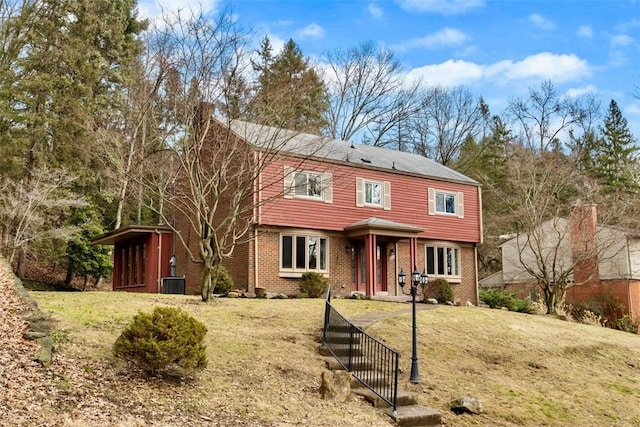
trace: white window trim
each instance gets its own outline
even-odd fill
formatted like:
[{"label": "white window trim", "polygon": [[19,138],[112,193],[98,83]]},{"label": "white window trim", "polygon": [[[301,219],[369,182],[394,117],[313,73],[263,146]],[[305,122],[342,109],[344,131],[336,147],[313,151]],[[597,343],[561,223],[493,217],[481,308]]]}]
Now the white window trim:
[{"label": "white window trim", "polygon": [[[438,215],[462,218],[464,218],[464,196],[463,192],[458,192],[443,190],[432,188],[428,188],[428,201],[429,215]],[[453,195],[455,198],[455,213],[440,212],[436,210],[436,194]]]},{"label": "white window trim", "polygon": [[[361,177],[356,177],[356,207],[365,207],[382,209],[387,210],[391,210],[391,183],[388,181],[382,181],[365,179]],[[376,184],[380,184],[382,189],[381,200],[381,205],[366,203],[366,194],[365,189],[367,183]]]},{"label": "white window trim", "polygon": [[[279,255],[278,259],[279,277],[299,277],[306,272],[317,272],[327,276],[329,271],[329,250],[330,240],[328,236],[314,233],[294,232],[284,232],[279,234]],[[318,247],[317,269],[301,268],[296,268],[296,253],[297,237],[305,237],[305,243],[310,237],[314,237],[318,239],[318,246],[321,239],[326,240],[325,269],[320,269],[320,247]],[[282,261],[283,249],[282,240],[284,236],[288,236],[292,237],[292,268],[284,268],[282,265]],[[309,254],[307,250],[305,250],[305,266],[308,266],[309,262]]]},{"label": "white window trim", "polygon": [[[430,278],[443,278],[452,283],[460,283],[462,276],[462,250],[459,246],[449,243],[444,242],[440,243],[429,243],[424,245],[424,259],[425,261],[424,268]],[[458,251],[457,264],[458,262],[457,269],[459,274],[449,275],[446,274],[446,264],[444,270],[445,274],[438,274],[438,262],[437,251],[438,247],[444,249],[446,255],[446,249],[454,249]],[[427,248],[434,248],[434,269],[433,273],[429,273],[427,264],[428,264]]]},{"label": "white window trim", "polygon": [[[333,202],[333,193],[332,189],[333,181],[331,172],[322,172],[310,170],[299,170],[292,167],[284,166],[284,176],[283,180],[284,186],[283,193],[283,197],[287,199],[300,199],[318,201],[322,201],[329,204]],[[295,174],[302,173],[318,175],[321,177],[321,192],[320,196],[296,195],[295,192]]]}]

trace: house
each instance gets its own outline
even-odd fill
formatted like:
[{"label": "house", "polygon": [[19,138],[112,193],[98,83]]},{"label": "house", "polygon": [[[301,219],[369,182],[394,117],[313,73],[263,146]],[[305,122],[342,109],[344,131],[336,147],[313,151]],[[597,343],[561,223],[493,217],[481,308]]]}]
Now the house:
[{"label": "house", "polygon": [[[597,223],[597,206],[592,204],[580,204],[572,207],[570,218],[552,218],[528,233],[521,233],[501,244],[503,270],[480,281],[480,287],[500,287],[524,297],[531,292],[538,292],[538,286],[534,274],[544,273],[559,280],[564,280],[573,285],[567,290],[566,303],[573,304],[593,300],[609,295],[614,295],[633,319],[640,315],[640,235]],[[536,251],[532,250],[532,246],[542,248]],[[527,243],[534,242],[534,246]]]},{"label": "house", "polygon": [[[230,137],[244,141],[247,148],[242,155],[260,155],[262,149],[277,137],[281,142],[279,153],[259,173],[260,190],[253,195],[259,199],[251,213],[250,239],[237,245],[232,256],[223,263],[233,278],[236,286],[252,293],[261,288],[271,293],[298,294],[298,281],[303,273],[311,271],[324,274],[337,295],[347,296],[357,293],[368,295],[398,295],[402,292],[397,283],[397,276],[401,269],[409,273],[415,268],[428,274],[429,278],[446,278],[452,285],[455,301],[477,303],[477,278],[476,249],[482,238],[481,187],[477,182],[455,171],[422,156],[269,127],[237,120],[226,123],[216,120],[208,130],[208,138],[224,140]],[[176,276],[185,278],[186,294],[199,293],[201,265],[191,260],[182,244],[175,244]],[[187,218],[177,215],[174,224],[185,243],[197,254],[197,241],[188,233]]]},{"label": "house", "polygon": [[[276,293],[298,294],[298,280],[305,271],[316,271],[326,276],[336,293],[346,296],[358,292],[368,295],[396,295],[401,292],[396,283],[400,268],[407,272],[416,267],[433,278],[442,276],[452,283],[456,300],[477,302],[476,246],[482,239],[481,188],[474,180],[421,156],[268,127],[241,121],[232,121],[228,127],[219,122],[209,132],[230,132],[258,151],[276,136],[282,140],[281,154],[267,165],[260,178],[262,185],[257,197],[271,201],[259,206],[253,213],[252,239],[237,247],[232,258],[224,262],[236,285],[254,293],[257,286]],[[199,290],[199,265],[189,261],[185,252],[177,248],[177,276],[185,275],[188,294]],[[176,225],[180,226],[180,218],[176,218]]]}]

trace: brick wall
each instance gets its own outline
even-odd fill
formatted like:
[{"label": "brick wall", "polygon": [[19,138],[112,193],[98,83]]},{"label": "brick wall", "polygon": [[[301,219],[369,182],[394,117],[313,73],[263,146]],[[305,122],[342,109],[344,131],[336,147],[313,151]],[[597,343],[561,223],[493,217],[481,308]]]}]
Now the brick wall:
[{"label": "brick wall", "polygon": [[[575,285],[567,290],[565,303],[574,305],[586,301],[599,299],[610,293],[625,307],[624,314],[627,314],[636,319],[640,317],[640,281],[621,279],[615,280],[602,280],[596,283],[591,283],[580,285]],[[537,292],[542,297],[542,292],[536,283],[525,283],[521,284],[505,284],[505,291],[515,293],[518,298],[522,299],[530,296],[532,292]]]}]

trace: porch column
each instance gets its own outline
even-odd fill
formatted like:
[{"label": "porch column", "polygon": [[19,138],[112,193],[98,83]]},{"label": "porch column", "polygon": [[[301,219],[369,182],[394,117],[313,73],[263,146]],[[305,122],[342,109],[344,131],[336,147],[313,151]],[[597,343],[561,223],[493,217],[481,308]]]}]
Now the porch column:
[{"label": "porch column", "polygon": [[409,244],[410,254],[410,264],[409,268],[411,272],[413,271],[414,267],[417,267],[416,262],[417,264],[417,238],[410,238]]},{"label": "porch column", "polygon": [[367,296],[375,295],[375,285],[377,264],[376,249],[376,236],[371,234],[365,235],[365,255],[366,275],[365,292]]}]

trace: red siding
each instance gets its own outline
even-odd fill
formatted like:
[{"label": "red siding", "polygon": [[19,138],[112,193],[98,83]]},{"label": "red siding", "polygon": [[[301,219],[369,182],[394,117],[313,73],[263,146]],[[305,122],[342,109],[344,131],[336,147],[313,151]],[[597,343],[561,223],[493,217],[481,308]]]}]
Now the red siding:
[{"label": "red siding", "polygon": [[[472,185],[467,185],[373,170],[307,160],[303,169],[310,170],[331,172],[333,180],[333,203],[296,198],[292,199],[277,198],[261,207],[260,224],[340,231],[351,224],[370,217],[374,217],[419,226],[426,230],[418,236],[427,239],[479,243],[481,238],[479,187]],[[391,182],[391,211],[378,208],[356,206],[356,177],[372,180]],[[462,192],[464,196],[464,219],[453,216],[428,214],[428,187],[453,192]],[[275,161],[264,172],[261,199],[266,200],[277,196],[283,189],[282,179],[286,165],[296,167],[297,162]],[[271,186],[264,185],[271,181],[269,177],[274,177],[275,184]]]}]

